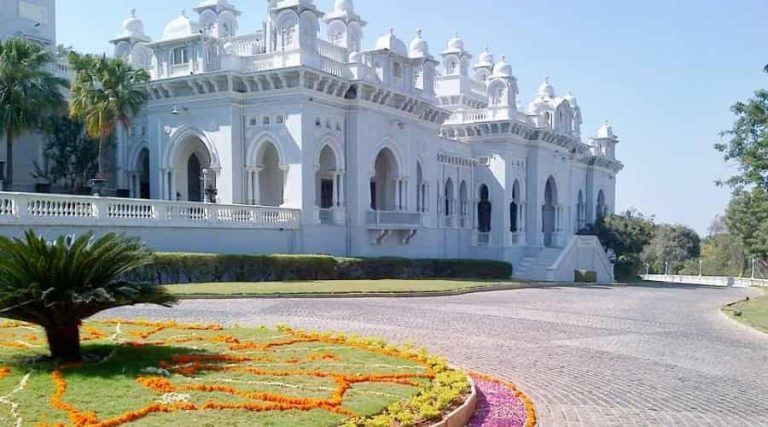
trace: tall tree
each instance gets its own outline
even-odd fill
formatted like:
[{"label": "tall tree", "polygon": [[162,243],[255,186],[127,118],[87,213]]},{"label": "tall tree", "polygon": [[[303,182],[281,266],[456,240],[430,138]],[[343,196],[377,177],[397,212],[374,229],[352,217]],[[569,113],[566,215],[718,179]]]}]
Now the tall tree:
[{"label": "tall tree", "polygon": [[700,257],[701,251],[701,240],[699,236],[695,231],[688,227],[680,225],[668,225],[664,224],[655,228],[653,237],[641,253],[641,260],[651,266],[655,272],[667,272],[667,265],[670,267],[668,272],[675,273],[679,273],[684,267],[686,262],[692,259]]},{"label": "tall tree", "polygon": [[727,143],[716,144],[715,148],[724,154],[725,160],[735,162],[738,167],[739,173],[724,182],[735,189],[740,189],[746,186],[758,186],[764,189],[768,189],[768,90],[758,90],[753,97],[746,102],[739,102],[730,108],[737,118],[732,129],[722,133],[722,137],[730,137]]},{"label": "tall tree", "polygon": [[726,222],[729,230],[740,239],[748,256],[753,257],[765,263],[768,259],[768,191],[762,188],[756,188],[749,192],[743,191],[736,194],[731,201],[726,213]]},{"label": "tall tree", "polygon": [[6,141],[6,182],[9,186],[13,184],[14,173],[13,166],[13,157],[14,141],[24,130],[40,128],[48,113],[63,107],[64,103],[63,92],[68,85],[68,81],[56,77],[47,68],[54,60],[53,54],[40,45],[36,43],[17,38],[12,38],[0,43],[0,129],[4,134]]},{"label": "tall tree", "polygon": [[36,172],[32,175],[38,178],[46,178],[52,183],[60,183],[68,190],[72,191],[84,188],[88,184],[89,180],[95,177],[97,172],[98,152],[98,142],[89,138],[84,130],[83,124],[66,116],[51,116],[45,125],[49,138],[44,153],[46,160],[43,166],[35,163]]},{"label": "tall tree", "polygon": [[143,69],[136,68],[117,58],[108,58],[104,56],[82,55],[72,52],[69,57],[76,74],[70,102],[70,116],[84,123],[86,131],[91,138],[99,140],[99,159],[98,178],[106,180],[107,172],[106,145],[120,124],[129,130],[131,121],[145,105],[148,99],[148,91],[146,86],[150,78],[149,74]]},{"label": "tall tree", "polygon": [[641,268],[640,255],[644,248],[652,239],[655,226],[652,218],[648,218],[635,211],[629,210],[623,213],[615,215],[609,215],[600,219],[596,224],[587,227],[579,234],[596,235],[604,247],[614,252],[616,256],[616,277],[620,279],[632,279],[638,274]]}]

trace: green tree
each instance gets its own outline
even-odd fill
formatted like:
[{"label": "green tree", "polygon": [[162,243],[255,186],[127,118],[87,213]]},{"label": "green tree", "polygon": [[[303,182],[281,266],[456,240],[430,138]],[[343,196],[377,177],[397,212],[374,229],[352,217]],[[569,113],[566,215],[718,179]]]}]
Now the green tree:
[{"label": "green tree", "polygon": [[85,187],[90,179],[94,178],[97,172],[98,152],[98,142],[88,137],[81,122],[76,121],[64,116],[52,116],[47,122],[45,127],[49,137],[45,150],[46,163],[42,167],[36,163],[34,177],[39,178],[46,178],[52,183],[62,183],[67,190],[74,191]]},{"label": "green tree", "polygon": [[0,316],[39,325],[45,329],[52,357],[67,363],[81,361],[82,357],[79,337],[79,328],[83,320],[107,309],[144,303],[170,306],[177,300],[163,288],[153,284],[132,283],[122,280],[126,273],[152,262],[152,256],[138,240],[124,238],[115,234],[108,234],[98,239],[91,233],[78,237],[60,237],[53,242],[49,242],[29,230],[23,239],[11,239],[0,235]]},{"label": "green tree", "polygon": [[715,148],[725,155],[725,161],[732,161],[736,163],[739,173],[725,181],[726,184],[738,190],[748,186],[758,186],[764,189],[768,189],[768,90],[758,90],[753,97],[746,102],[739,102],[730,109],[736,116],[736,120],[731,130],[725,131],[720,135],[731,138],[727,143],[716,144]]},{"label": "green tree", "polygon": [[616,256],[616,278],[621,279],[632,279],[641,271],[642,266],[640,255],[643,250],[650,242],[653,236],[655,226],[652,218],[648,218],[635,211],[629,210],[623,213],[615,215],[609,215],[602,218],[594,225],[590,225],[579,234],[596,235],[604,247],[614,252]]},{"label": "green tree", "polygon": [[87,133],[91,138],[99,140],[98,178],[106,180],[107,172],[106,145],[118,126],[121,125],[130,130],[131,119],[144,107],[148,99],[147,84],[150,78],[145,70],[133,67],[120,59],[89,55],[81,55],[73,52],[68,57],[75,71],[75,80],[72,90],[70,106],[70,117],[83,122]]},{"label": "green tree", "polygon": [[726,213],[726,221],[729,231],[739,238],[744,247],[746,255],[750,258],[754,257],[765,265],[768,260],[768,191],[759,187],[749,191],[743,191],[736,193],[730,203]]},{"label": "green tree", "polygon": [[[680,225],[665,225],[655,227],[653,236],[649,243],[642,250],[640,258],[643,263],[649,264],[654,272],[668,272],[676,274],[682,271],[688,261],[699,257],[701,253],[701,240],[699,235],[693,230],[688,227]],[[667,271],[667,262],[670,267]]]},{"label": "green tree", "polygon": [[14,178],[13,161],[14,140],[25,130],[40,128],[43,121],[49,113],[63,107],[64,103],[63,91],[68,85],[68,81],[56,77],[46,69],[54,59],[53,54],[40,45],[36,43],[17,38],[12,38],[0,43],[0,129],[4,134],[6,141],[6,183],[11,186]]}]

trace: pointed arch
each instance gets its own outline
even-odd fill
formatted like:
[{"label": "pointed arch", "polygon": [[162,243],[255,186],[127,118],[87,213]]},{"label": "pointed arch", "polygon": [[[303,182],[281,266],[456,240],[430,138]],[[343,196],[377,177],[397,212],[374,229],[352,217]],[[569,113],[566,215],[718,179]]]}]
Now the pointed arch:
[{"label": "pointed arch", "polygon": [[558,230],[557,218],[558,212],[558,189],[555,177],[551,176],[546,181],[544,192],[544,202],[542,206],[542,230],[544,237],[544,244],[547,248],[556,245],[555,234]]},{"label": "pointed arch", "polygon": [[169,144],[165,152],[161,163],[165,168],[172,169],[182,166],[187,161],[183,158],[181,163],[176,158],[180,149],[183,149],[183,145],[189,138],[195,138],[203,144],[207,150],[210,157],[210,167],[220,169],[221,165],[218,152],[215,147],[208,138],[204,132],[196,128],[187,126],[183,126],[172,133]]},{"label": "pointed arch", "polygon": [[402,210],[403,207],[404,191],[401,179],[401,167],[396,155],[390,147],[384,147],[379,150],[374,158],[373,165],[373,172],[371,176],[370,191],[371,209],[382,211],[391,211]]},{"label": "pointed arch", "polygon": [[489,233],[492,228],[492,206],[490,190],[488,186],[483,182],[478,188],[478,205],[477,209],[478,223],[478,231],[481,233]]},{"label": "pointed arch", "polygon": [[522,194],[522,190],[520,182],[518,179],[515,179],[512,189],[512,199],[510,205],[510,232],[515,233],[519,232],[521,228],[521,224]]}]

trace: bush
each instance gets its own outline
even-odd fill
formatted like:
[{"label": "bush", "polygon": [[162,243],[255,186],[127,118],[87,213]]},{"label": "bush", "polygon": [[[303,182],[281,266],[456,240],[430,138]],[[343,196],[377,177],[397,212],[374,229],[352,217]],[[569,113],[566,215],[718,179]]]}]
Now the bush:
[{"label": "bush", "polygon": [[315,255],[271,255],[267,256],[170,253],[157,253],[153,263],[131,274],[131,279],[154,282],[162,284],[224,282],[248,282],[326,280],[358,280],[456,278],[465,279],[508,279],[512,274],[512,266],[504,262],[479,260],[447,260],[388,258],[339,258]]}]

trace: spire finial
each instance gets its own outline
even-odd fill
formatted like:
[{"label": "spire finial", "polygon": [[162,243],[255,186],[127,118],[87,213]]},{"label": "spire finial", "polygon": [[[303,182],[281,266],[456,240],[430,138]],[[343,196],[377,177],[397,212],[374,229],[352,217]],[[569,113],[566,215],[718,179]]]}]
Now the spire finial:
[{"label": "spire finial", "polygon": [[130,9],[131,15],[134,18],[136,18],[136,9],[135,7]]},{"label": "spire finial", "polygon": [[390,35],[393,36],[395,35],[395,30],[392,26],[392,28],[390,28]]},{"label": "spire finial", "polygon": [[186,12],[183,8],[181,11],[181,16],[186,17]]},{"label": "spire finial", "polygon": [[421,38],[422,36],[422,30],[423,29],[419,28],[416,33],[417,37]]}]

